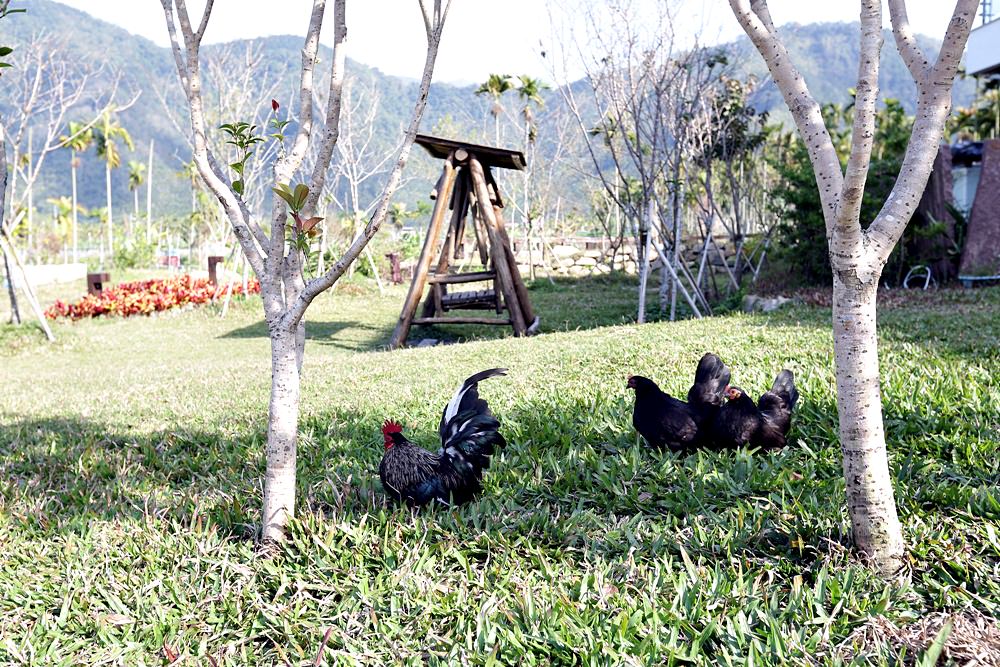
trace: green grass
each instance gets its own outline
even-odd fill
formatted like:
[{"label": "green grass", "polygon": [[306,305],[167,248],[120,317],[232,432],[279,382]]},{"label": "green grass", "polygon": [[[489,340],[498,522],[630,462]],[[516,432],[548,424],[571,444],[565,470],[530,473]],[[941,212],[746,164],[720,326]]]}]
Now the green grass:
[{"label": "green grass", "polygon": [[[256,558],[252,538],[259,515],[269,368],[268,344],[256,301],[238,306],[223,320],[212,307],[145,318],[56,324],[59,342],[46,348],[35,333],[0,331],[6,350],[0,367],[0,664],[165,664],[164,644],[197,665],[311,665],[330,627],[322,665],[514,664],[541,665],[836,663],[842,641],[874,614],[902,623],[930,612],[977,608],[996,616],[1000,602],[1000,477],[996,465],[1000,435],[1000,290],[950,291],[893,304],[881,314],[883,390],[891,463],[913,571],[909,585],[890,584],[865,568],[850,550],[836,430],[829,310],[801,306],[767,316],[734,315],[699,321],[632,326],[634,286],[620,278],[534,284],[533,298],[548,334],[521,341],[501,327],[415,332],[414,336],[487,337],[472,343],[384,353],[404,291],[396,287],[384,298],[349,283],[321,298],[310,312],[300,430],[299,513],[289,544],[271,559]],[[790,448],[778,453],[704,453],[685,458],[641,447],[631,427],[627,372],[650,375],[672,393],[684,394],[697,359],[705,350],[719,351],[742,386],[759,394],[783,365],[795,370],[802,394]],[[457,510],[412,511],[385,504],[376,473],[382,451],[378,426],[385,417],[400,418],[412,438],[432,447],[441,406],[465,375],[496,364],[510,367],[510,375],[481,385],[510,442],[488,473],[483,499]],[[888,664],[896,649],[876,643],[864,646],[856,664]]]}]

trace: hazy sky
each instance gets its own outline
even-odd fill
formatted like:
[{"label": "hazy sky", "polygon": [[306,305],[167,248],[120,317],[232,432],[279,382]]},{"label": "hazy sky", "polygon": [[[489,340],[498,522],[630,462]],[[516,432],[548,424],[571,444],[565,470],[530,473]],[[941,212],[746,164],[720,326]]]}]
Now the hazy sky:
[{"label": "hazy sky", "polygon": [[[541,42],[551,51],[549,11],[545,0],[453,0],[436,66],[435,81],[479,82],[492,72],[535,75],[544,78],[549,69],[539,55]],[[416,0],[347,0],[348,50],[349,57],[393,75],[420,77],[424,51],[423,27]],[[310,0],[217,0],[205,41],[213,42],[277,34],[303,34],[308,19]],[[161,6],[157,0],[60,0],[70,5],[165,46],[167,37]],[[858,20],[859,4],[850,0],[771,0],[769,4],[775,23]],[[683,18],[693,31],[699,25],[705,42],[730,40],[742,33],[725,0],[687,0]],[[941,38],[955,3],[944,0],[908,0],[909,15],[916,32]],[[193,13],[200,10],[205,0],[188,0]],[[564,7],[576,4],[575,0],[558,0]],[[890,40],[884,48],[895,48]],[[883,10],[888,24],[888,9]]]}]

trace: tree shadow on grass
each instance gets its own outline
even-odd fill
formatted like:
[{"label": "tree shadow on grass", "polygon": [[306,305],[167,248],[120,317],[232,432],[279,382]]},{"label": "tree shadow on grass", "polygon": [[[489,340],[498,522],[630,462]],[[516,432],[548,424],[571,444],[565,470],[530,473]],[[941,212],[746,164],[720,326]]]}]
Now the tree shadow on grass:
[{"label": "tree shadow on grass", "polygon": [[[803,565],[825,559],[833,545],[846,543],[842,482],[834,402],[803,395],[788,448],[778,452],[699,452],[687,457],[653,450],[637,440],[629,422],[630,403],[618,395],[602,397],[599,404],[566,398],[555,412],[549,403],[526,402],[499,414],[509,444],[499,452],[485,478],[485,493],[475,502],[456,510],[437,507],[414,511],[387,503],[376,474],[382,450],[376,416],[361,411],[309,416],[302,419],[298,464],[298,514],[342,523],[394,522],[470,545],[516,535],[537,547],[557,549],[576,559],[627,559],[634,550],[646,557],[680,553],[680,546],[694,559],[749,558]],[[150,433],[74,418],[0,420],[0,501],[13,522],[37,534],[86,532],[93,520],[146,522],[152,519],[179,526],[212,526],[219,534],[237,539],[253,539],[259,522],[265,434],[254,429],[236,433],[223,426],[214,432],[171,428]],[[908,507],[921,504],[940,514],[963,509],[970,496],[962,490],[998,481],[986,471],[987,461],[957,459],[951,441],[975,434],[951,419],[914,426],[891,407],[887,412],[887,430],[901,502]],[[408,430],[407,437],[431,449],[439,446],[435,423]],[[934,477],[914,461],[935,461]]]},{"label": "tree shadow on grass", "polygon": [[[392,326],[381,326],[349,319],[333,321],[320,321],[306,320],[306,339],[309,343],[340,348],[345,350],[360,352],[384,349],[388,344],[392,331]],[[268,338],[268,331],[265,321],[260,321],[247,326],[231,330],[219,337],[228,339],[249,338]]]},{"label": "tree shadow on grass", "polygon": [[[890,344],[910,344],[924,347],[945,358],[978,361],[989,359],[995,363],[1000,360],[996,341],[1000,335],[1000,288],[986,288],[977,290],[947,289],[932,292],[892,290],[891,294],[880,292],[878,310],[878,329],[880,340]],[[800,306],[751,316],[763,326],[800,327],[831,330],[832,309],[828,306]]]}]

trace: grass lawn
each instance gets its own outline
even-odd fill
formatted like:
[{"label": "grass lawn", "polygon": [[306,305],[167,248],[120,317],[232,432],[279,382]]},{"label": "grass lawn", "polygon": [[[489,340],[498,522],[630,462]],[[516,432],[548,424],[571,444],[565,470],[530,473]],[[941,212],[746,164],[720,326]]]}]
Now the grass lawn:
[{"label": "grass lawn", "polygon": [[[864,568],[850,551],[837,437],[829,309],[802,305],[773,314],[632,326],[634,286],[619,277],[532,286],[545,335],[519,341],[502,328],[413,332],[415,336],[484,338],[457,345],[384,352],[405,290],[394,287],[385,297],[346,283],[311,308],[302,393],[298,517],[289,544],[273,559],[256,559],[252,536],[259,517],[269,370],[268,342],[255,299],[220,319],[214,306],[135,319],[56,323],[57,344],[44,347],[36,333],[0,328],[0,664],[163,665],[176,653],[184,665],[312,665],[329,630],[319,665],[461,664],[585,665],[833,663],[852,655],[856,664],[886,664],[903,650],[882,631],[882,617],[900,626],[937,612],[997,614],[1000,603],[1000,382],[1000,289],[923,293],[888,303],[881,316],[883,393],[891,463],[913,570],[908,584],[889,583]],[[717,351],[734,370],[734,382],[759,395],[783,365],[794,370],[802,393],[789,449],[776,453],[704,453],[685,458],[644,448],[633,433],[627,373],[647,374],[672,393],[685,394],[697,360],[705,350]],[[383,418],[399,418],[412,439],[434,447],[440,409],[458,383],[472,372],[500,364],[511,373],[481,385],[510,442],[487,474],[483,498],[460,509],[414,511],[385,504],[377,477]]]}]

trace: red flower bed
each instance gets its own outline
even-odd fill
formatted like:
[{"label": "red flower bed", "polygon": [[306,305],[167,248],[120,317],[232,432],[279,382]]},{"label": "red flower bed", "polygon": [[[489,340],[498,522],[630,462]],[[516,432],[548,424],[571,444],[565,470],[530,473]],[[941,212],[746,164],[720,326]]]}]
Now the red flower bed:
[{"label": "red flower bed", "polygon": [[[125,317],[162,311],[188,304],[202,304],[211,302],[225,295],[226,285],[214,286],[205,278],[195,279],[186,274],[177,277],[130,282],[104,289],[101,295],[87,295],[75,303],[65,303],[59,300],[45,312],[46,316],[51,319],[66,317],[74,320],[105,315],[116,315]],[[246,292],[250,294],[260,293],[260,285],[256,279],[249,279]],[[233,283],[233,295],[243,295],[242,284]]]}]

